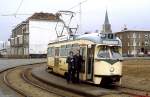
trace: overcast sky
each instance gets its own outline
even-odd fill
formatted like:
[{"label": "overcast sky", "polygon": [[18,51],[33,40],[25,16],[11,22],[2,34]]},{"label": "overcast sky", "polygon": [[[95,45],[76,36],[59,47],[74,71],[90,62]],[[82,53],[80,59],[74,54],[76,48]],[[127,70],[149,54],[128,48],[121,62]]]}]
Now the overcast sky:
[{"label": "overcast sky", "polygon": [[[102,29],[102,25],[104,22],[105,12],[107,8],[110,23],[111,23],[113,32],[119,31],[124,27],[122,26],[127,25],[128,29],[141,29],[150,30],[150,0],[88,0],[82,4],[82,31],[91,31],[100,30]],[[11,34],[11,30],[19,23],[31,15],[17,15],[16,17],[9,15],[11,16],[2,16],[12,14],[17,12],[17,14],[32,14],[36,12],[45,12],[54,13],[58,11],[59,10],[67,10],[85,0],[23,0],[22,4],[18,10],[18,8],[22,0],[0,0],[0,40],[7,40]],[[80,7],[79,5],[72,9],[72,11],[78,12]],[[80,17],[78,15],[78,14],[76,16]]]}]

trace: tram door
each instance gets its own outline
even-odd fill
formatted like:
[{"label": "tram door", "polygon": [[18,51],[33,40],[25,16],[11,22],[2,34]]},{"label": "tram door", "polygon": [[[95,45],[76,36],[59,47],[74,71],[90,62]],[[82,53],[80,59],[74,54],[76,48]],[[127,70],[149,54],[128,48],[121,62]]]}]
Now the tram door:
[{"label": "tram door", "polygon": [[55,51],[54,64],[54,71],[57,72],[58,72],[58,67],[59,69],[58,65],[59,67],[59,56],[58,58],[59,54],[59,48],[57,47],[56,46]]},{"label": "tram door", "polygon": [[87,60],[86,64],[87,62],[86,67],[86,74],[87,72],[86,76],[87,74],[86,78],[87,80],[92,81],[93,79],[93,70],[94,66],[93,68],[94,64],[93,66],[94,62],[94,45],[88,45],[87,48]]},{"label": "tram door", "polygon": [[86,72],[84,71],[86,71],[85,67],[86,69],[86,58],[87,54],[86,56],[87,52],[86,54],[87,51],[86,46],[81,46],[80,49],[80,55],[82,55],[84,61],[81,65],[80,78],[82,80],[86,80]]}]

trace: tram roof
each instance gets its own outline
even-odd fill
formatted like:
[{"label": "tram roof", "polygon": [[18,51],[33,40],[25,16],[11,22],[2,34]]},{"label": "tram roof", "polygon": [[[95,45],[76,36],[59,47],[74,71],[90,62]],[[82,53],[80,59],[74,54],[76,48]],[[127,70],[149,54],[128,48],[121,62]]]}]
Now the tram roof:
[{"label": "tram roof", "polygon": [[112,33],[110,34],[114,36],[111,36],[114,38],[111,38],[111,39],[106,36],[109,34],[111,33],[109,33],[105,34],[93,33],[89,34],[87,34],[76,36],[76,38],[75,39],[79,40],[80,39],[89,40],[95,43],[99,44],[103,44],[106,45],[104,44],[109,45],[109,44],[112,45],[110,44],[115,45],[122,46],[121,40],[117,37],[116,38],[115,34]]}]

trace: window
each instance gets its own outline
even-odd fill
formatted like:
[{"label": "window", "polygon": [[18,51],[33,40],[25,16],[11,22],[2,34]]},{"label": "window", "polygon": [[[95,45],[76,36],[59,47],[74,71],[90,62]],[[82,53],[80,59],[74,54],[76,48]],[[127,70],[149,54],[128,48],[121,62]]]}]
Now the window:
[{"label": "window", "polygon": [[27,44],[29,43],[29,35],[24,35],[24,43]]},{"label": "window", "polygon": [[47,50],[47,55],[50,57],[54,56],[54,47],[49,47]]},{"label": "window", "polygon": [[112,58],[115,58],[120,59],[121,57],[121,55],[119,51],[119,47],[118,47],[112,46],[114,47],[110,47],[110,51],[111,51]]},{"label": "window", "polygon": [[129,33],[128,35],[127,35],[129,39],[130,37]]},{"label": "window", "polygon": [[139,39],[141,37],[140,33],[139,35]]},{"label": "window", "polygon": [[128,46],[130,46],[129,42],[128,41]]},{"label": "window", "polygon": [[146,37],[144,38],[148,38],[148,35],[147,34],[143,35]]},{"label": "window", "polygon": [[55,56],[59,56],[59,47],[56,47],[55,50]]},{"label": "window", "polygon": [[73,44],[72,46],[72,50],[75,51],[80,49],[80,46],[77,44]]},{"label": "window", "polygon": [[133,41],[133,46],[136,46],[138,44],[134,41],[136,40]]},{"label": "window", "polygon": [[139,41],[139,46],[141,46],[141,43]]},{"label": "window", "polygon": [[97,55],[98,58],[107,58],[105,59],[110,58],[117,59],[121,59],[121,55],[119,51],[119,47],[115,46],[101,46],[98,48],[100,48]]},{"label": "window", "polygon": [[62,45],[60,49],[59,48],[60,52],[60,56],[67,56],[67,51],[66,53],[67,49],[66,51],[66,45]]},{"label": "window", "polygon": [[69,52],[72,51],[72,44],[68,44],[67,46],[66,44],[66,55],[69,56]]},{"label": "window", "polygon": [[52,51],[51,47],[49,48],[48,48],[47,52],[47,56],[51,56],[52,54],[51,55]]},{"label": "window", "polygon": [[129,56],[130,52],[128,49],[128,54]]},{"label": "window", "polygon": [[136,33],[134,31],[133,36],[133,38],[136,38]]},{"label": "window", "polygon": [[145,41],[145,46],[148,46],[148,41]]},{"label": "window", "polygon": [[72,46],[72,44],[68,44],[67,46],[66,44],[66,48],[71,48]]},{"label": "window", "polygon": [[109,48],[106,46],[104,46],[100,48],[97,56],[100,58],[110,58],[109,52]]},{"label": "window", "polygon": [[73,43],[72,47],[76,48],[80,46],[78,44],[74,44]]}]

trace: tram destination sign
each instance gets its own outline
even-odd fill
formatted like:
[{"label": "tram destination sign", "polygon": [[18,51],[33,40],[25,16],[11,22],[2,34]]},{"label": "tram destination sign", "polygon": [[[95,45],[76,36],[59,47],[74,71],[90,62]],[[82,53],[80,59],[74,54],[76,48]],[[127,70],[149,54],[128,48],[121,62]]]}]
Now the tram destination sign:
[{"label": "tram destination sign", "polygon": [[108,40],[103,40],[103,44],[114,45],[118,45],[119,43],[119,41],[115,40],[110,40],[112,41]]}]

